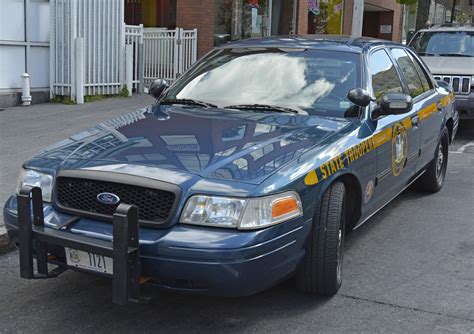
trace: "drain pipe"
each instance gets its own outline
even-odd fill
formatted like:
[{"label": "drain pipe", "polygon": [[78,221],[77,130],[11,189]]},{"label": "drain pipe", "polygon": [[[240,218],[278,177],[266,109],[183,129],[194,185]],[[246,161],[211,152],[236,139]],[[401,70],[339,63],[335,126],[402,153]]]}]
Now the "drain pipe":
[{"label": "drain pipe", "polygon": [[22,77],[22,97],[21,95],[22,106],[30,106],[31,104],[32,98],[30,94],[30,81],[29,79],[30,77],[28,73],[24,73],[20,76]]}]

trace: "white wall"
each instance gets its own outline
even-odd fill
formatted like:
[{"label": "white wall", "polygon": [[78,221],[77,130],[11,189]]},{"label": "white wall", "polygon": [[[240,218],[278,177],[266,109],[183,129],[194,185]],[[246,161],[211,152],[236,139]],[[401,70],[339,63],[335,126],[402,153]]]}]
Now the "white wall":
[{"label": "white wall", "polygon": [[26,72],[30,74],[31,86],[33,90],[49,90],[49,35],[50,25],[49,18],[50,14],[49,7],[49,0],[0,0],[0,92],[5,91],[13,91],[21,89],[21,82],[20,77],[22,73]]}]

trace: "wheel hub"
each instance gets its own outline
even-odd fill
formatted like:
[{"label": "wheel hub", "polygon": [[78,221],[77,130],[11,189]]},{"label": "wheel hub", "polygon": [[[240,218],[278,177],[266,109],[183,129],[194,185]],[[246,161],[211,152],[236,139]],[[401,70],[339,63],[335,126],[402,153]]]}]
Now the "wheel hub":
[{"label": "wheel hub", "polygon": [[436,168],[437,177],[440,177],[443,169],[444,161],[444,156],[443,152],[442,145],[440,145],[438,150],[438,154]]},{"label": "wheel hub", "polygon": [[342,277],[342,257],[341,259],[342,252],[342,228],[340,228],[338,232],[338,236],[337,255],[337,281],[340,282]]}]

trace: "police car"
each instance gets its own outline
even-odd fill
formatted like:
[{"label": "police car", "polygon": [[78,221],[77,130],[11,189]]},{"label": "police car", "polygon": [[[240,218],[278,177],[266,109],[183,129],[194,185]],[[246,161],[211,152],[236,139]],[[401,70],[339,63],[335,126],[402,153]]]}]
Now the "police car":
[{"label": "police car", "polygon": [[158,99],[154,105],[103,123],[45,149],[23,165],[18,192],[9,199],[4,208],[4,218],[10,239],[19,246],[21,277],[29,279],[55,277],[68,268],[112,278],[113,301],[121,304],[142,298],[141,287],[148,284],[171,290],[207,295],[245,296],[267,289],[292,276],[300,290],[311,294],[334,295],[341,285],[345,234],[362,224],[414,182],[424,191],[437,192],[443,187],[448,161],[448,147],[457,130],[458,118],[453,108],[453,92],[433,79],[423,62],[407,47],[386,41],[362,38],[316,36],[311,38],[287,37],[248,40],[227,44],[213,50],[170,86],[163,79],[153,82],[149,92]]}]

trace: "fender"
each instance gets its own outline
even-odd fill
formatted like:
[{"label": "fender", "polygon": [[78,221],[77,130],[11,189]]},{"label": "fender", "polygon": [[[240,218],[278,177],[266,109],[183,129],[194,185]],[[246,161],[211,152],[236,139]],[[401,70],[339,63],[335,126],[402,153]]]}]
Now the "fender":
[{"label": "fender", "polygon": [[322,197],[328,188],[338,179],[343,176],[349,175],[350,176],[355,178],[357,185],[357,192],[358,190],[357,197],[358,195],[360,199],[362,195],[361,188],[361,183],[360,179],[351,169],[347,168],[343,168],[332,175],[327,179],[324,180],[324,182],[321,182],[321,186],[319,194],[317,200],[318,205],[322,199]]}]

